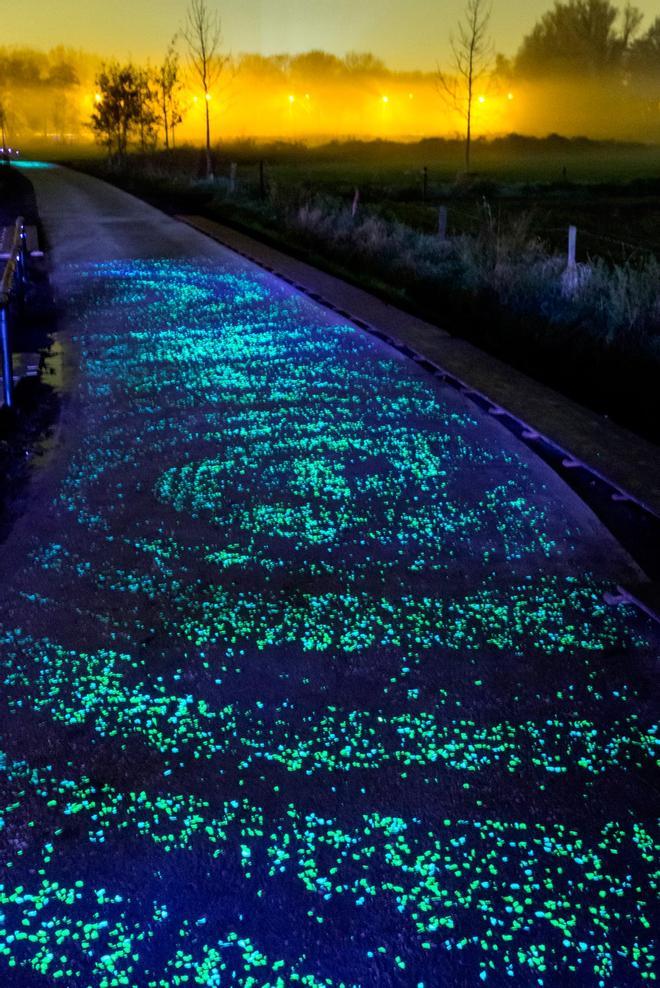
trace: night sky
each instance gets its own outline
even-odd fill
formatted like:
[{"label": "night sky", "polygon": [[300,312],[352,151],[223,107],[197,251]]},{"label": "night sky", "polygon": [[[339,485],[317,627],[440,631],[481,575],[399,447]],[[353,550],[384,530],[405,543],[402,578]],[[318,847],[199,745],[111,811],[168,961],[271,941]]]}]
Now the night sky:
[{"label": "night sky", "polygon": [[[448,57],[448,37],[464,6],[461,0],[359,0],[254,0],[247,4],[239,0],[224,0],[216,5],[222,15],[226,45],[232,52],[259,51],[268,54],[321,48],[342,55],[351,50],[375,52],[393,68],[429,70]],[[57,0],[27,0],[21,3],[3,3],[3,44],[25,44],[46,48],[61,43],[94,51],[102,55],[142,57],[160,55],[185,15],[186,0]],[[493,5],[492,34],[497,50],[511,55],[542,14],[553,6],[551,0],[517,0]],[[638,0],[636,5],[644,12],[646,27],[657,13],[656,0]]]}]

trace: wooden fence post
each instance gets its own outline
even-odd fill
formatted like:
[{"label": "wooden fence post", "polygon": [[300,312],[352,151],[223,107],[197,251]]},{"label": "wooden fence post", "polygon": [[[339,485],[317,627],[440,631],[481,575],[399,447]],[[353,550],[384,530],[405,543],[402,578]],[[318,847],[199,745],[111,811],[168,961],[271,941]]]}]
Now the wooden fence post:
[{"label": "wooden fence post", "polygon": [[571,224],[568,229],[568,251],[567,268],[570,270],[574,270],[576,266],[576,246],[577,228]]},{"label": "wooden fence post", "polygon": [[576,248],[577,228],[571,224],[568,229],[568,244],[567,267],[563,273],[561,281],[563,294],[568,297],[574,296],[578,289],[578,270],[576,262]]}]

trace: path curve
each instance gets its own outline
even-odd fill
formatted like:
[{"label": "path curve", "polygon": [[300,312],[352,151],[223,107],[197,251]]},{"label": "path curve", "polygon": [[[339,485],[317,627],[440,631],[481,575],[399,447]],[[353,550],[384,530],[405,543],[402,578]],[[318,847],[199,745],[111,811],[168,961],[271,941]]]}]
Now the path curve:
[{"label": "path curve", "polygon": [[7,877],[0,889],[0,959],[17,988],[34,984],[164,986],[179,984],[447,985],[642,985],[653,968],[653,870],[657,837],[649,795],[656,745],[650,683],[659,630],[632,609],[604,606],[603,593],[635,572],[632,562],[573,493],[516,439],[407,360],[258,268],[137,200],[89,177],[53,167],[32,173],[62,311],[61,339],[75,373],[49,460],[33,481],[25,513],[0,549],[1,827]]}]

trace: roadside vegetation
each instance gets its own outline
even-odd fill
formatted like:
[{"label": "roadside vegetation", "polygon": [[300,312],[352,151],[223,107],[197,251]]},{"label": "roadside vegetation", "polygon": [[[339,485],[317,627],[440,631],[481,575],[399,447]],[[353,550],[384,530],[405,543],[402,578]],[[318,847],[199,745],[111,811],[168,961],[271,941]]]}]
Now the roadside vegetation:
[{"label": "roadside vegetation", "polygon": [[[490,174],[449,179],[447,168],[401,169],[401,162],[438,150],[439,145],[337,144],[312,150],[289,145],[235,145],[216,155],[216,178],[199,178],[206,167],[198,149],[189,148],[132,157],[123,169],[87,161],[83,166],[146,198],[169,212],[202,214],[237,227],[353,281],[475,343],[521,369],[649,436],[659,438],[660,404],[655,384],[660,366],[660,270],[655,241],[660,210],[660,180],[638,176],[630,181],[571,182],[567,176],[585,168],[589,151],[601,163],[607,148],[585,142],[513,140],[481,149],[493,166]],[[526,157],[536,156],[540,173],[564,163],[554,182],[504,180],[507,152],[514,172],[522,143]],[[567,272],[567,222],[578,224],[577,269]],[[460,153],[460,142],[441,142],[446,160]],[[646,151],[611,145],[611,158]],[[442,208],[447,211],[445,236],[437,230]]]}]

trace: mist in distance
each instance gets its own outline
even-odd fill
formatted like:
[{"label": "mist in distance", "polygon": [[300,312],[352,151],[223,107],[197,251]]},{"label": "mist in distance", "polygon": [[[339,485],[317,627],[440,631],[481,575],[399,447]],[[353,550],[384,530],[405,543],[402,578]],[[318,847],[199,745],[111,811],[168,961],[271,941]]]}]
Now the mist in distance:
[{"label": "mist in distance", "polygon": [[[517,133],[540,137],[550,134],[653,143],[660,142],[660,17],[649,25],[633,7],[617,8],[605,0],[570,0],[555,5],[523,40],[512,60],[493,54],[486,73],[479,79],[472,106],[474,136],[485,138]],[[351,52],[342,58],[319,49],[302,54],[271,56],[245,54],[229,59],[208,98],[215,141],[255,138],[318,142],[334,138],[413,140],[425,137],[457,137],[464,130],[464,107],[443,100],[437,72],[392,72],[375,54]],[[104,60],[93,54],[60,46],[45,52],[26,47],[0,47],[0,111],[5,141],[29,152],[30,147],[64,148],[94,143],[89,121],[99,100],[97,82]],[[201,143],[205,104],[187,64],[184,47],[179,44],[181,89],[178,94],[181,120],[174,133],[174,143]],[[150,140],[162,146],[163,136],[157,124]],[[143,71],[157,72],[157,64],[139,66]],[[438,67],[451,76],[452,63]]]}]

